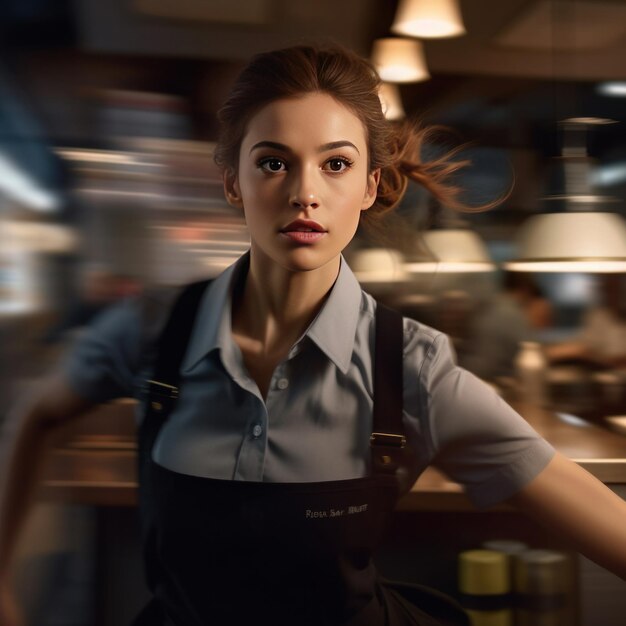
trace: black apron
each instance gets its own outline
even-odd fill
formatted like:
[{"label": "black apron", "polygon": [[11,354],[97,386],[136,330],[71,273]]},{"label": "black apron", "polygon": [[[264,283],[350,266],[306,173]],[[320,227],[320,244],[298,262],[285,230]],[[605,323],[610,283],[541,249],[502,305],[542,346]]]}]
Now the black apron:
[{"label": "black apron", "polygon": [[408,463],[409,454],[402,428],[402,317],[379,304],[376,319],[376,356],[374,366],[374,409],[372,443],[372,475],[357,479],[304,483],[271,483],[211,479],[180,474],[162,467],[152,460],[152,449],[158,433],[173,408],[178,395],[179,372],[202,295],[207,286],[207,281],[188,286],[177,300],[159,341],[153,380],[148,382],[146,410],[139,432],[140,507],[147,579],[154,598],[135,620],[134,626],[286,625],[402,626],[468,623],[462,611],[446,597],[426,588],[381,581],[370,557],[380,539],[386,519],[406,485],[401,485],[399,470]]}]

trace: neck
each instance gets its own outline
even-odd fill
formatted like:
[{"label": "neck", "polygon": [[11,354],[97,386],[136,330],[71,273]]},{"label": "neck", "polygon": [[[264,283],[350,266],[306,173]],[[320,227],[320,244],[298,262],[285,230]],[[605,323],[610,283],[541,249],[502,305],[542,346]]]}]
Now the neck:
[{"label": "neck", "polygon": [[339,256],[320,268],[308,271],[292,271],[279,266],[273,262],[251,251],[249,271],[239,296],[233,301],[233,331],[254,341],[262,352],[268,354],[289,349],[311,323],[323,304],[338,275],[340,260]]}]

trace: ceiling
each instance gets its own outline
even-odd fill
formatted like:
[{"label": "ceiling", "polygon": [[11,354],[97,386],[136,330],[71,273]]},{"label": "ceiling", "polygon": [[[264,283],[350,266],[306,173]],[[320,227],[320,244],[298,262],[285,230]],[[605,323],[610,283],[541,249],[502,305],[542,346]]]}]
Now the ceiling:
[{"label": "ceiling", "polygon": [[[96,82],[98,69],[110,75],[106,60],[117,66],[117,80],[123,88],[130,74],[146,76],[137,82],[150,86],[154,65],[168,60],[160,74],[164,89],[196,91],[210,110],[215,108],[240,65],[254,52],[305,41],[337,41],[367,56],[374,38],[388,36],[398,0],[299,0],[83,0],[79,2],[36,0],[5,0],[2,39],[6,49],[32,65],[19,70],[32,77],[43,64],[72,63],[80,68],[91,61],[97,66],[91,82]],[[626,0],[460,0],[467,36],[425,42],[426,57],[434,80],[402,89],[408,111],[439,109],[463,97],[509,100],[535,84],[561,82],[593,82],[626,77]],[[551,101],[571,99],[566,89],[552,89]],[[71,85],[74,78],[65,71],[64,81]],[[188,83],[209,80],[210,86]]]},{"label": "ceiling", "polygon": [[[398,0],[177,0],[54,0],[4,0],[0,37],[6,72],[53,143],[64,145],[106,145],[95,112],[105,93],[115,90],[158,92],[178,97],[184,102],[196,137],[209,140],[215,138],[215,113],[240,67],[255,52],[305,41],[336,41],[368,56],[374,38],[388,36]],[[523,172],[526,151],[552,157],[560,151],[557,120],[576,115],[608,117],[623,122],[594,132],[590,151],[601,158],[622,158],[626,144],[626,112],[623,99],[599,97],[594,88],[597,81],[626,79],[626,0],[460,0],[467,36],[424,43],[432,80],[400,87],[406,112],[453,126],[462,139],[474,139],[482,145],[515,151]]]}]

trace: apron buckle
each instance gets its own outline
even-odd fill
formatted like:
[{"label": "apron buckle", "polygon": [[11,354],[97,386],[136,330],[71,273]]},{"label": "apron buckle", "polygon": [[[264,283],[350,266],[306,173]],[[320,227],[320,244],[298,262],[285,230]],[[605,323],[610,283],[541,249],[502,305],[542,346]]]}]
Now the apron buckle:
[{"label": "apron buckle", "polygon": [[171,399],[176,401],[179,392],[178,387],[157,381],[148,379],[146,381],[146,388],[150,396],[154,395]]},{"label": "apron buckle", "polygon": [[374,447],[377,446],[383,446],[403,449],[406,444],[406,436],[390,433],[386,433],[372,432],[370,439],[370,446]]},{"label": "apron buckle", "polygon": [[146,380],[144,388],[149,405],[152,410],[158,413],[171,410],[178,398],[179,392],[178,387],[157,381],[153,380]]}]

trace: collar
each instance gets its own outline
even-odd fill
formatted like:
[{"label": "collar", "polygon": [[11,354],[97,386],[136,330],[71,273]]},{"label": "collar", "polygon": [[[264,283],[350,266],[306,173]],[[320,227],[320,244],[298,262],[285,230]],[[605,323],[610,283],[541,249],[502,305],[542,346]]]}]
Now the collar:
[{"label": "collar", "polygon": [[305,334],[326,354],[345,375],[351,362],[356,331],[360,312],[362,296],[362,288],[342,255],[339,273],[327,299],[323,306]]},{"label": "collar", "polygon": [[[232,338],[231,317],[231,296],[235,285],[249,266],[249,251],[216,278],[202,297],[195,327],[192,333],[190,347],[183,362],[183,371],[190,370],[211,351],[219,349],[225,366],[233,373],[229,365],[240,360],[237,347]],[[362,297],[362,289],[342,255],[338,276],[323,306],[304,334],[345,374],[351,362]]]},{"label": "collar", "polygon": [[183,361],[182,370],[186,371],[190,370],[209,353],[216,349],[220,349],[222,353],[222,360],[226,363],[232,363],[237,360],[237,348],[232,338],[231,313],[231,297],[234,287],[242,276],[247,270],[249,263],[249,251],[225,270],[213,281],[202,297],[190,341],[190,346]]}]

